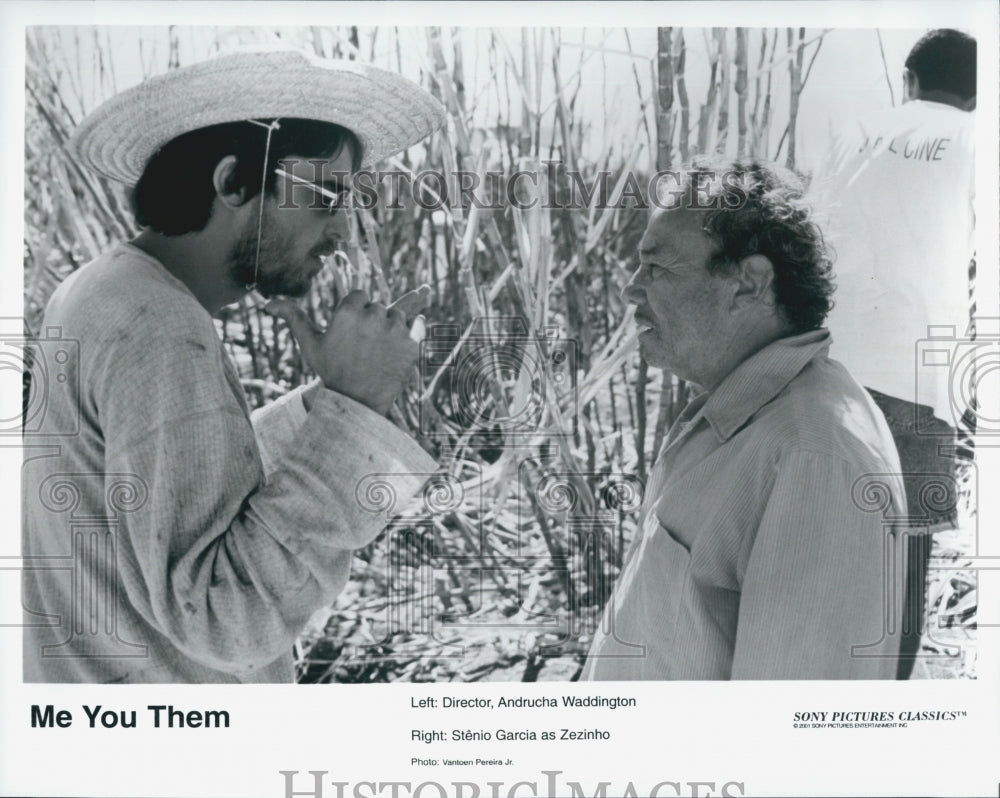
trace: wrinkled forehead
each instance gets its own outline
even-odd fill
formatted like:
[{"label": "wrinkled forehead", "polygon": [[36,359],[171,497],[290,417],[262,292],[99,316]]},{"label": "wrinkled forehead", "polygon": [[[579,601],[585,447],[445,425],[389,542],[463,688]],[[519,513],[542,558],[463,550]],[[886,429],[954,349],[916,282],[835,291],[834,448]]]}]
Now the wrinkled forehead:
[{"label": "wrinkled forehead", "polygon": [[656,208],[651,212],[645,232],[640,242],[639,249],[641,257],[662,257],[668,255],[683,257],[706,256],[714,250],[714,242],[703,229],[705,221],[705,213],[680,208],[676,209],[668,209]]}]

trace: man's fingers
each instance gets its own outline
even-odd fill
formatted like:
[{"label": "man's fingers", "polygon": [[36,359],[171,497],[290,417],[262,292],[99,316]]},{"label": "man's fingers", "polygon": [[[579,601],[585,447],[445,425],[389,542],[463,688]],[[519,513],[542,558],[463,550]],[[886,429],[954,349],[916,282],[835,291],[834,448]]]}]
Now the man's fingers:
[{"label": "man's fingers", "polygon": [[369,302],[369,296],[364,290],[354,290],[347,294],[337,307],[338,310],[342,307],[355,308],[364,308]]},{"label": "man's fingers", "polygon": [[410,327],[409,337],[418,344],[422,342],[426,335],[426,323],[424,315],[418,315],[413,321]]},{"label": "man's fingers", "polygon": [[424,284],[417,289],[406,293],[390,306],[390,309],[397,310],[403,314],[407,320],[411,319],[417,314],[429,306],[431,299],[431,290],[429,285]]},{"label": "man's fingers", "polygon": [[404,328],[407,326],[407,320],[403,313],[398,310],[395,306],[391,306],[386,311],[387,318],[391,326],[394,325]]}]

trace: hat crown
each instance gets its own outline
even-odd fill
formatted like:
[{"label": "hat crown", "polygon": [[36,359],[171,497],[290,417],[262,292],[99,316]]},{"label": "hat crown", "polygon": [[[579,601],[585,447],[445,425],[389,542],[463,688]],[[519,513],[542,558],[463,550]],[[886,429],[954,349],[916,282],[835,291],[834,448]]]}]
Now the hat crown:
[{"label": "hat crown", "polygon": [[81,122],[68,145],[79,162],[107,177],[132,185],[138,181],[150,157],[169,141],[184,133],[218,124],[256,118],[301,118],[327,122],[352,130],[362,147],[361,165],[367,167],[418,142],[443,124],[446,113],[440,103],[416,83],[396,73],[354,60],[320,59],[295,49],[226,51],[209,59],[157,75],[107,100]]}]

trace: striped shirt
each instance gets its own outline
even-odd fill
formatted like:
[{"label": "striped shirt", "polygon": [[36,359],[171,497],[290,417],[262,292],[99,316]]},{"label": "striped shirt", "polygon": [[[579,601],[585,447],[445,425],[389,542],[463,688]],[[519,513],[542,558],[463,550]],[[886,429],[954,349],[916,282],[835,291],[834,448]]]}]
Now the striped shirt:
[{"label": "striped shirt", "polygon": [[902,599],[902,589],[886,590],[886,575],[898,549],[891,525],[904,514],[905,501],[896,451],[888,427],[872,400],[840,364],[828,358],[829,332],[820,330],[775,341],[740,364],[714,391],[694,398],[669,432],[650,476],[636,534],[580,678],[593,680],[894,678],[899,644],[895,628]]},{"label": "striped shirt", "polygon": [[383,529],[385,518],[358,503],[356,488],[365,475],[377,473],[401,496],[415,493],[436,464],[417,444],[389,421],[347,397],[318,386],[307,414],[298,390],[250,417],[238,378],[209,315],[190,292],[153,257],[124,243],[72,275],[56,290],[43,318],[48,340],[41,345],[49,375],[37,368],[33,379],[47,391],[44,418],[25,440],[26,453],[22,479],[24,518],[24,679],[30,682],[288,682],[293,679],[291,645],[312,613],[335,598],[346,582],[353,550],[368,543]]}]

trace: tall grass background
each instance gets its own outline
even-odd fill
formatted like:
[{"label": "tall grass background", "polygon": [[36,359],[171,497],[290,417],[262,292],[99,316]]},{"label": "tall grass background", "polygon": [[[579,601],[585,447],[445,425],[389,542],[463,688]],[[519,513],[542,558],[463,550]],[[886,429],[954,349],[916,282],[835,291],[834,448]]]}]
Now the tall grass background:
[{"label": "tall grass background", "polygon": [[[638,359],[630,311],[619,295],[633,270],[647,211],[616,201],[629,174],[643,178],[708,152],[768,158],[796,167],[801,101],[829,30],[659,27],[655,33],[620,30],[385,28],[37,28],[28,33],[26,77],[24,323],[37,333],[46,301],[60,281],[110,246],[137,233],[124,188],[88,172],[68,157],[64,145],[76,123],[104,99],[141,79],[238,45],[294,46],[323,57],[358,59],[402,72],[436,95],[449,110],[447,129],[382,165],[384,169],[532,173],[537,189],[522,181],[524,199],[566,196],[570,170],[591,184],[606,171],[612,202],[606,208],[423,208],[404,192],[399,208],[391,209],[386,182],[374,209],[351,211],[351,240],[328,263],[305,303],[317,321],[327,317],[345,291],[360,287],[384,302],[426,282],[434,293],[427,317],[436,356],[427,356],[391,416],[440,461],[443,470],[413,502],[388,495],[376,477],[359,486],[358,499],[386,517],[387,531],[356,556],[350,583],[334,605],[318,612],[295,647],[301,681],[575,679],[635,526],[643,485],[664,435],[686,400],[690,388],[670,374],[651,371]],[[250,405],[258,407],[311,378],[286,329],[248,301],[223,310],[218,330],[239,369]],[[551,187],[547,162],[561,162]],[[887,65],[874,79],[893,84]]]}]

